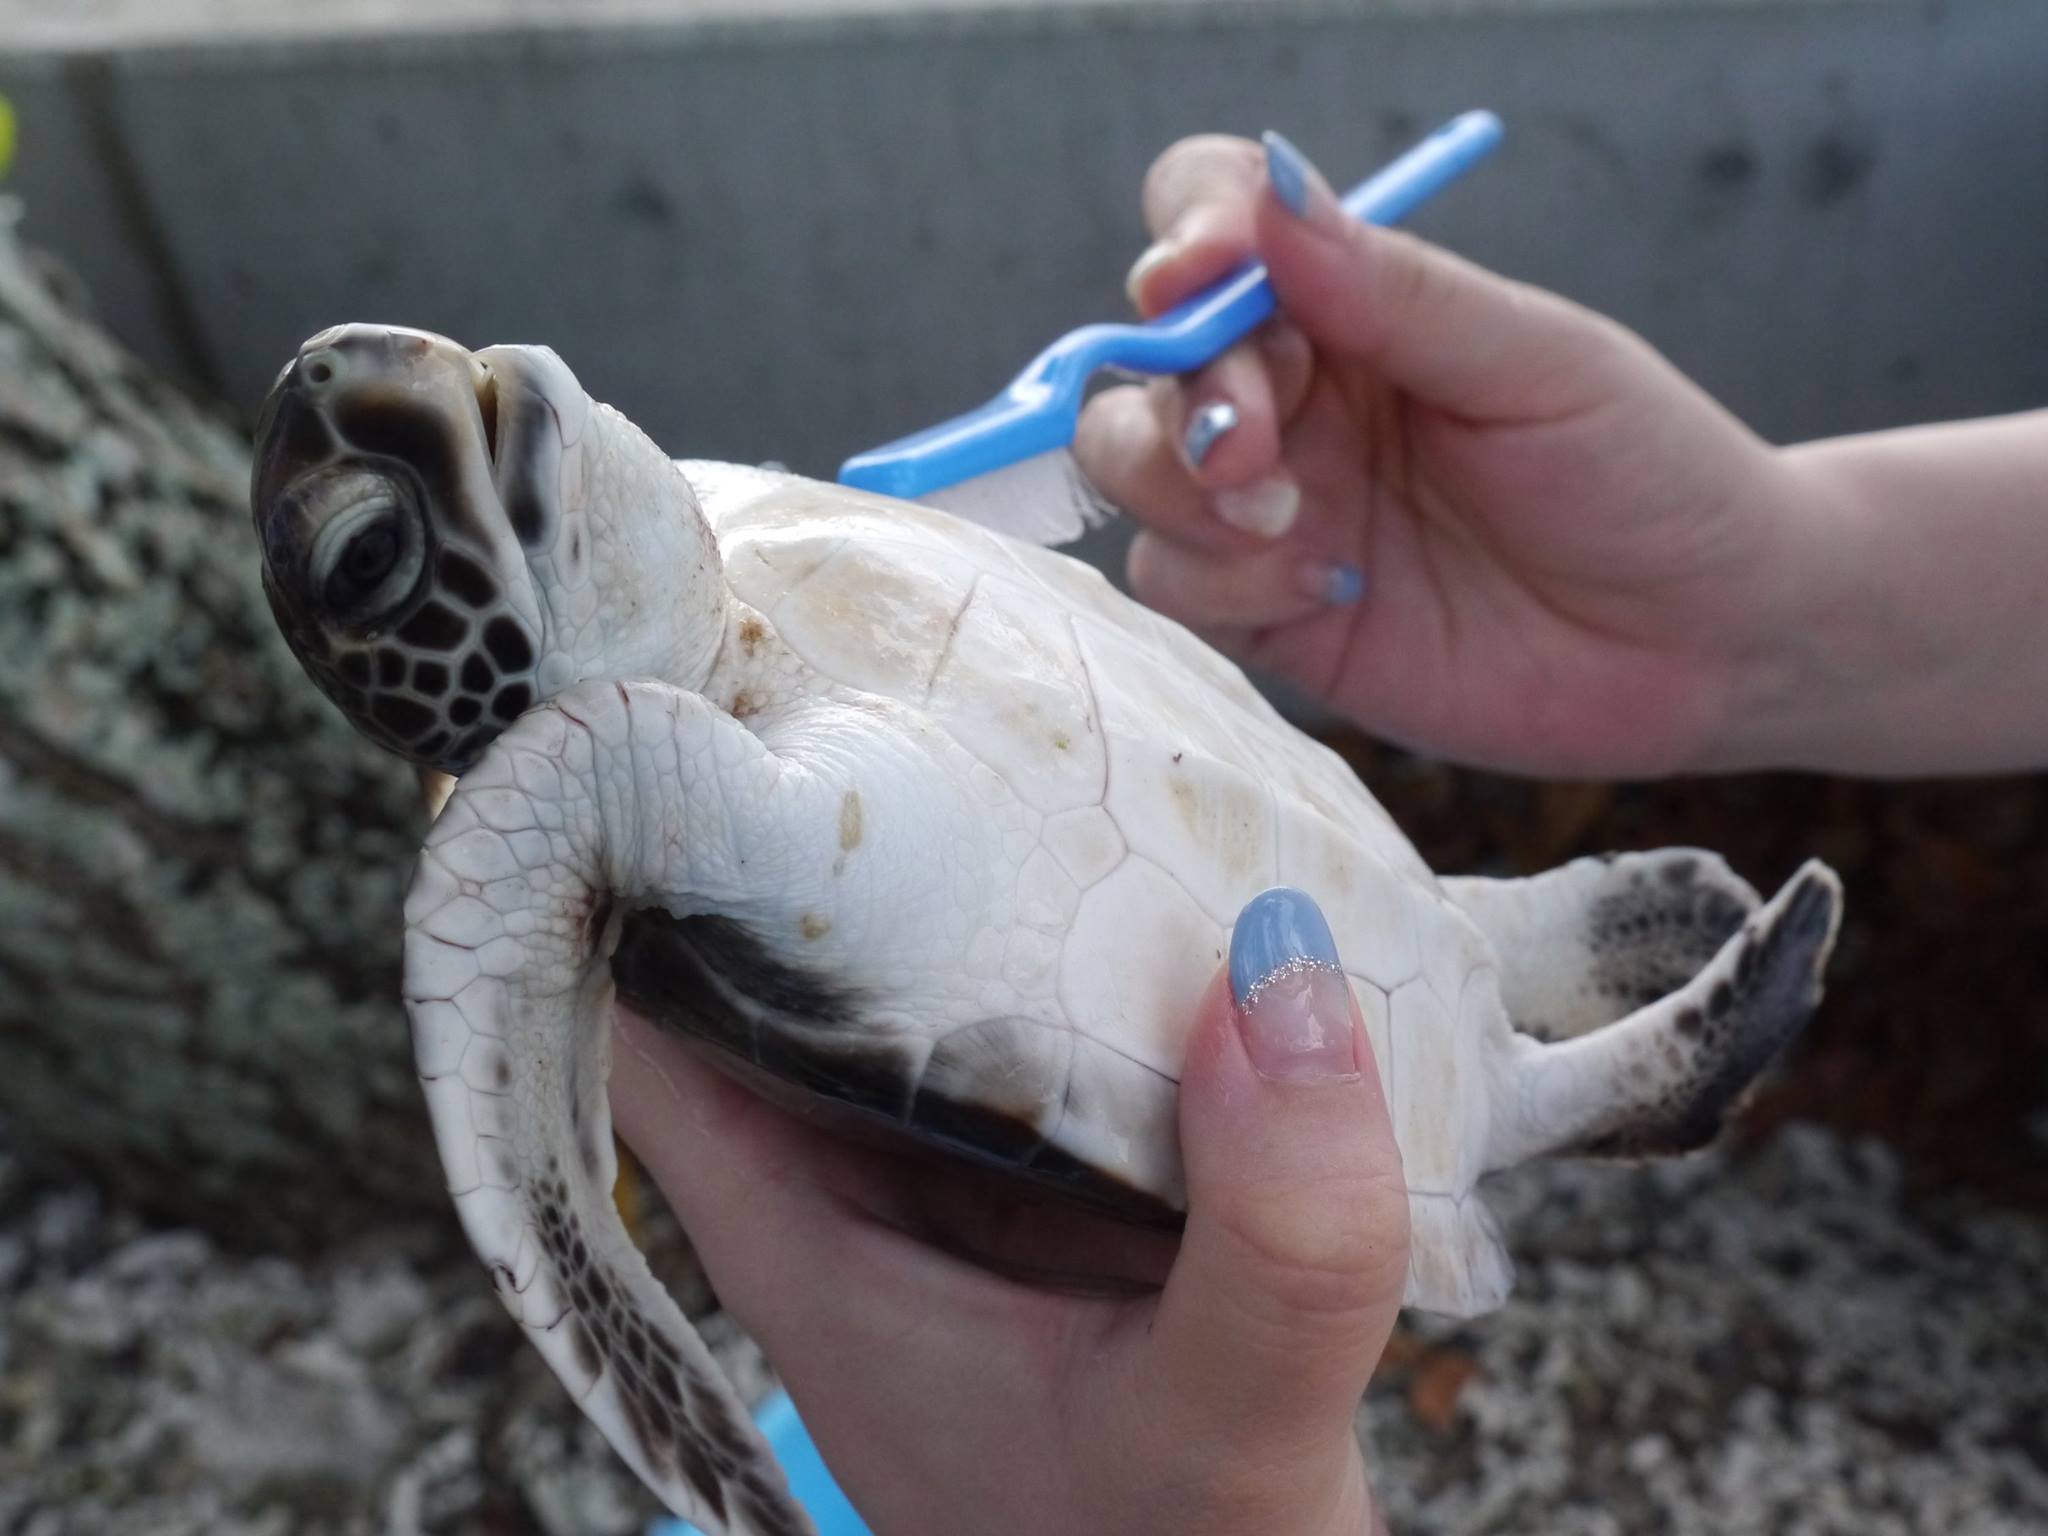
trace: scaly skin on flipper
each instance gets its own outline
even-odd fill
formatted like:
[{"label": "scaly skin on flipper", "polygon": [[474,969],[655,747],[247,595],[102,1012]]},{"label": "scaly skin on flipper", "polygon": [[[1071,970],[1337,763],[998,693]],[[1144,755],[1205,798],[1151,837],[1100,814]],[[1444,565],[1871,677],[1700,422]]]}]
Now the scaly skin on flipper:
[{"label": "scaly skin on flipper", "polygon": [[1570,1039],[1608,1025],[1681,989],[1706,966],[1759,904],[1758,894],[1716,855],[1699,849],[1671,848],[1651,852],[1588,857],[1525,879],[1443,878],[1445,893],[1478,925],[1503,960],[1502,999],[1516,1028],[1542,1041]]},{"label": "scaly skin on flipper", "polygon": [[[609,1200],[615,1171],[605,1079],[613,984],[603,955],[621,902],[671,889],[718,897],[753,849],[750,827],[782,836],[783,824],[727,821],[714,815],[723,775],[746,776],[760,766],[760,744],[698,698],[656,685],[582,684],[529,715],[495,741],[434,824],[407,901],[406,995],[420,1068],[458,1211],[504,1302],[590,1416],[667,1505],[710,1531],[785,1536],[810,1530],[740,1403],[681,1311],[652,1277]],[[680,857],[649,871],[641,858],[638,787],[650,781],[691,788],[704,808],[677,828]]]},{"label": "scaly skin on flipper", "polygon": [[1682,851],[1585,862],[1527,882],[1439,881],[1344,763],[1284,721],[1231,664],[1082,565],[931,511],[779,473],[668,459],[624,418],[585,397],[553,354],[510,346],[474,353],[425,334],[349,326],[316,338],[278,381],[259,455],[255,510],[278,621],[321,685],[368,730],[423,767],[462,773],[431,833],[409,901],[406,985],[430,1107],[465,1224],[510,1306],[593,1417],[670,1505],[717,1532],[800,1529],[742,1409],[637,1258],[606,1198],[612,1171],[603,1046],[615,993],[767,1093],[795,1096],[1139,1219],[1174,1221],[1184,1204],[1175,1105],[1187,1027],[1243,901],[1273,883],[1305,887],[1326,910],[1385,1085],[1411,1195],[1411,1304],[1466,1316],[1500,1304],[1513,1271],[1476,1184],[1487,1170],[1551,1150],[1652,1155],[1699,1144],[1815,1006],[1841,903],[1833,876],[1810,868],[1767,906],[1714,859]]}]

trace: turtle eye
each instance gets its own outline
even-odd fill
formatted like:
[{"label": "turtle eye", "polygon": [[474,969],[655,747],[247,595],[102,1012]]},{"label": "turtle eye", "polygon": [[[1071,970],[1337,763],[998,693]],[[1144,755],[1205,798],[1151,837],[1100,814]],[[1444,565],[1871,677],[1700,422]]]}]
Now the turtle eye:
[{"label": "turtle eye", "polygon": [[399,535],[391,520],[386,518],[351,539],[345,550],[335,577],[343,580],[359,594],[373,590],[395,565],[400,551]]},{"label": "turtle eye", "polygon": [[414,523],[390,494],[381,490],[334,517],[315,543],[314,569],[323,603],[333,617],[359,621],[386,614],[409,594],[423,562]]}]

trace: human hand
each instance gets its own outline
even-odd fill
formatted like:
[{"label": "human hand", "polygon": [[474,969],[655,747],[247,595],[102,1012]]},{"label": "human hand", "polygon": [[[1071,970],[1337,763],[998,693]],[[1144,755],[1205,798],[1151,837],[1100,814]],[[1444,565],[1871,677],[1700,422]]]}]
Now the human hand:
[{"label": "human hand", "polygon": [[1142,200],[1156,243],[1132,270],[1132,297],[1146,315],[1166,309],[1254,253],[1268,265],[1282,317],[1190,379],[1108,389],[1089,402],[1075,446],[1096,487],[1145,523],[1128,563],[1134,593],[1248,663],[1293,682],[1376,732],[1425,750],[1505,769],[1570,774],[1648,774],[1739,762],[1751,749],[1743,733],[1776,699],[1802,585],[1825,542],[1780,457],[1629,331],[1556,296],[1492,274],[1401,232],[1358,225],[1290,145],[1204,136],[1178,142],[1151,167]]},{"label": "human hand", "polygon": [[[775,1364],[837,1480],[878,1536],[1044,1533],[1186,1536],[1268,1530],[1294,1536],[1355,1536],[1379,1528],[1353,1423],[1357,1405],[1397,1315],[1407,1272],[1408,1207],[1401,1167],[1373,1058],[1326,927],[1313,905],[1291,893],[1257,898],[1238,922],[1229,971],[1204,996],[1182,1079],[1179,1115],[1190,1211],[1181,1239],[1079,1215],[895,1152],[847,1144],[768,1106],[644,1020],[620,1013],[611,1096],[618,1127],[678,1212],[719,1295]],[[1090,1293],[1007,1279],[965,1256],[1106,1280]]]}]

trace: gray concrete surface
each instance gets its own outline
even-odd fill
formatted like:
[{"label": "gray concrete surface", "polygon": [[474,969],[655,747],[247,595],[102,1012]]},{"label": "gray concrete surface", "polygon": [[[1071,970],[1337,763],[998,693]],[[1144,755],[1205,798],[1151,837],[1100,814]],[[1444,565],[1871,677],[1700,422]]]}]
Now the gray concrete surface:
[{"label": "gray concrete surface", "polygon": [[0,82],[23,119],[14,187],[28,202],[28,232],[81,269],[115,330],[156,361],[249,406],[302,336],[342,318],[388,318],[472,340],[543,340],[677,452],[782,460],[827,474],[845,453],[979,401],[1060,329],[1122,311],[1120,275],[1141,244],[1135,191],[1147,161],[1180,133],[1281,126],[1339,177],[1358,176],[1442,117],[1473,104],[1500,110],[1511,138],[1496,160],[1417,221],[1472,256],[1570,293],[1635,324],[1759,428],[1781,438],[2048,401],[2048,7],[2026,0],[1852,3],[1411,7],[1373,14],[1273,5],[1088,4],[924,14],[735,20],[48,51],[0,45]]}]

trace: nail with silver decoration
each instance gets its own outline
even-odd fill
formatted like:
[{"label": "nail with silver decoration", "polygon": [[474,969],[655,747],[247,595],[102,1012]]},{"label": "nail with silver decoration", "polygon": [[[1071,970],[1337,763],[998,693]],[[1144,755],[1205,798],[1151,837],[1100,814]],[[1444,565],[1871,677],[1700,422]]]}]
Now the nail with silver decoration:
[{"label": "nail with silver decoration", "polygon": [[1188,422],[1183,439],[1184,452],[1188,462],[1194,468],[1199,469],[1218,440],[1235,428],[1239,421],[1238,409],[1228,401],[1218,400],[1209,402],[1193,412]]},{"label": "nail with silver decoration", "polygon": [[1233,933],[1228,973],[1241,1033],[1252,1066],[1268,1080],[1303,1083],[1355,1078],[1359,1069],[1351,996],[1328,923],[1313,899],[1298,889],[1276,886],[1254,897],[1240,913]]}]

